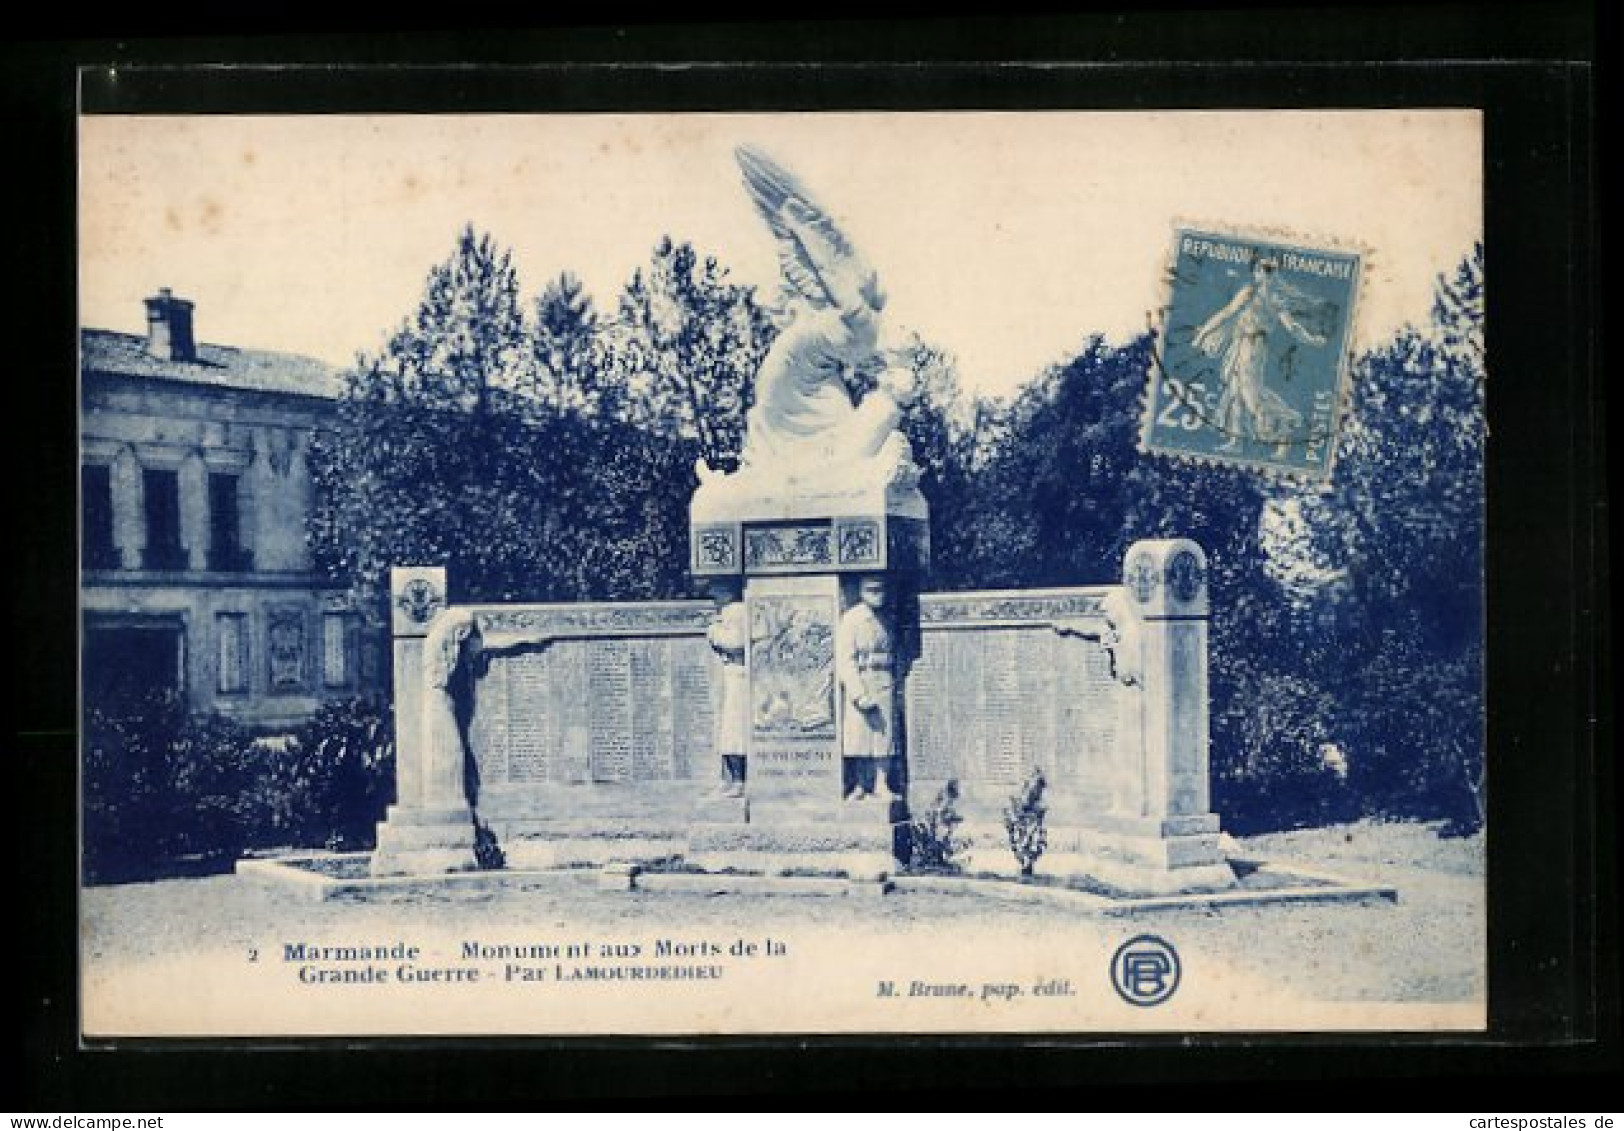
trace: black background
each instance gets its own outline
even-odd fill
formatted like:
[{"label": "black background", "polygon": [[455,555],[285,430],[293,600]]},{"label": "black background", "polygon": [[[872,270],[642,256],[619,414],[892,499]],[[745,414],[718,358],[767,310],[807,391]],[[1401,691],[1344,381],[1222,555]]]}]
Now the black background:
[{"label": "black background", "polygon": [[[19,1092],[4,1105],[16,1111],[539,1107],[572,1099],[736,1095],[810,1103],[989,1104],[1020,1088],[1031,1102],[1136,1106],[1477,1107],[1512,1101],[1521,1111],[1576,1110],[1582,1077],[1619,1073],[1617,889],[1603,398],[1604,283],[1605,171],[1594,164],[1594,108],[1615,95],[1607,58],[1591,65],[1616,30],[1583,5],[1365,5],[1313,10],[1266,5],[1239,12],[1154,7],[1066,16],[797,23],[449,28],[427,19],[386,30],[289,16],[254,28],[226,25],[221,14],[127,7],[94,29],[58,28],[55,38],[11,38],[3,49],[10,259],[6,313],[13,499],[13,683],[17,740],[1,787],[18,833],[18,883],[10,897]],[[80,92],[86,111],[227,113],[600,110],[1033,108],[1480,107],[1485,111],[1489,375],[1490,1035],[1258,1036],[1129,1039],[859,1038],[544,1041],[134,1042],[82,1050],[77,1035],[75,696],[76,375],[74,129]],[[614,65],[683,60],[751,60],[757,65],[684,68]]]}]

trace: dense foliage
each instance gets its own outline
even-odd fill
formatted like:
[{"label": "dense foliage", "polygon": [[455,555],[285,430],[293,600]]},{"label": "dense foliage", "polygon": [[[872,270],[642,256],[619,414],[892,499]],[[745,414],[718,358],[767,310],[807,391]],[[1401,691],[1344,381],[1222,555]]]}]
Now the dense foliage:
[{"label": "dense foliage", "polygon": [[328,704],[291,735],[267,741],[221,715],[188,716],[175,696],[161,695],[124,714],[86,711],[83,764],[83,876],[87,883],[106,883],[226,870],[247,850],[279,848],[358,849],[371,846],[375,826],[393,795],[393,734],[389,713],[360,700]]},{"label": "dense foliage", "polygon": [[[508,254],[470,228],[463,232],[451,257],[432,271],[420,306],[377,356],[362,356],[350,377],[336,429],[316,439],[311,456],[318,494],[309,533],[317,562],[354,586],[364,606],[377,611],[390,566],[413,563],[445,565],[457,600],[559,600],[666,595],[681,586],[683,559],[677,544],[703,443],[690,427],[656,430],[646,425],[681,404],[698,404],[712,420],[743,418],[738,396],[761,353],[757,340],[722,336],[717,346],[686,348],[716,320],[762,325],[747,290],[720,285],[714,263],[697,264],[690,249],[662,246],[649,282],[639,273],[629,290],[664,311],[661,336],[646,341],[641,328],[602,322],[572,276],[562,276],[543,292],[533,318],[522,311]],[[690,378],[680,402],[671,383],[678,372]],[[674,282],[683,269],[699,277],[690,285]],[[665,290],[675,290],[682,301],[664,302]],[[705,358],[704,371],[683,368]]]},{"label": "dense foliage", "polygon": [[106,713],[91,705],[85,713],[82,764],[83,876],[87,883],[114,882],[192,871],[224,870],[247,844],[240,813],[247,785],[251,738],[239,727],[220,716],[189,719],[177,697],[162,693],[124,714]]},{"label": "dense foliage", "polygon": [[1386,346],[1357,359],[1333,477],[1319,488],[1271,482],[1249,472],[1145,458],[1136,448],[1142,397],[1156,342],[1146,336],[1117,349],[1092,338],[1073,360],[1044,374],[1008,406],[980,406],[984,432],[971,452],[957,511],[971,523],[937,534],[938,544],[958,549],[936,574],[948,586],[1061,584],[1116,577],[1126,547],[1137,538],[1189,536],[1204,545],[1212,564],[1212,749],[1216,807],[1238,832],[1366,815],[1446,817],[1461,831],[1480,826],[1483,818],[1483,403],[1482,248],[1439,285],[1429,326],[1405,330]]}]

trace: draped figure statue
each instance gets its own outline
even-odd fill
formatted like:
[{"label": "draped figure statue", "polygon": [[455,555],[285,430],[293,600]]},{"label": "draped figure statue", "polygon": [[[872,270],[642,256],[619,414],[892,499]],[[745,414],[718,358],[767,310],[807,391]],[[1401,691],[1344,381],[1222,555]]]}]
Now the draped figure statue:
[{"label": "draped figure statue", "polygon": [[[741,470],[747,475],[767,471],[789,475],[815,470],[824,475],[855,467],[876,477],[906,475],[913,466],[906,439],[897,428],[916,390],[910,349],[903,337],[888,334],[880,317],[886,299],[875,274],[793,175],[753,148],[741,147],[736,154],[751,199],[777,240],[790,318],[761,363],[754,380],[754,403],[747,416]],[[845,380],[848,372],[879,372],[876,387],[855,405]],[[708,467],[699,468],[702,480],[715,477]]]}]

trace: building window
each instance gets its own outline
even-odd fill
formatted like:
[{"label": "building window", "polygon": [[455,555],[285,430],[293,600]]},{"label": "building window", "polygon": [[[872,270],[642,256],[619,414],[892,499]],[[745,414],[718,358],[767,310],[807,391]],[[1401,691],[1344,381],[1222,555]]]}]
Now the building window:
[{"label": "building window", "polygon": [[81,673],[84,708],[131,720],[145,720],[150,727],[155,703],[171,698],[184,702],[186,690],[184,680],[185,632],[181,618],[164,616],[111,616],[87,612]]},{"label": "building window", "polygon": [[246,571],[252,568],[251,555],[242,547],[241,534],[239,476],[231,473],[210,473],[208,477],[208,495],[210,524],[209,569],[215,571]]},{"label": "building window", "polygon": [[225,612],[217,614],[216,622],[217,636],[217,687],[220,694],[240,694],[248,691],[249,664],[248,649],[249,639],[246,613]]},{"label": "building window", "polygon": [[81,475],[82,537],[83,569],[114,569],[120,564],[113,537],[113,519],[111,469],[106,465],[91,464],[82,466]]},{"label": "building window", "polygon": [[147,538],[144,565],[150,570],[178,570],[187,568],[187,553],[181,542],[179,484],[178,473],[173,470],[145,469],[143,473],[143,481]]},{"label": "building window", "polygon": [[323,684],[327,689],[348,688],[353,682],[351,651],[353,614],[341,611],[323,612],[322,620],[323,632]]}]

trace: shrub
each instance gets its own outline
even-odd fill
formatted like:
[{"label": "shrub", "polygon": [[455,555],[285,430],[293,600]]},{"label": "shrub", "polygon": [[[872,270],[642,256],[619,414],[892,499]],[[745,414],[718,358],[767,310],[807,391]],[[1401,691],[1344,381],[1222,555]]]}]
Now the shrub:
[{"label": "shrub", "polygon": [[247,848],[320,847],[337,850],[370,847],[373,828],[389,801],[393,775],[392,724],[388,713],[360,700],[328,704],[291,736],[278,740],[258,738],[241,725],[221,715],[187,715],[177,697],[165,693],[118,714],[86,710],[83,752],[83,879],[90,884],[149,880],[183,873],[226,870]]},{"label": "shrub", "polygon": [[392,797],[394,770],[393,724],[389,711],[365,700],[353,699],[324,704],[311,719],[280,744],[261,743],[255,753],[258,769],[251,784],[255,797],[247,807],[253,815],[250,841],[256,847],[299,847],[356,850],[372,847],[375,827]]},{"label": "shrub", "polygon": [[958,829],[964,820],[958,809],[960,787],[957,779],[950,779],[943,786],[925,811],[909,823],[909,866],[915,872],[958,873],[962,867],[959,857],[969,846],[969,839],[959,839]]},{"label": "shrub", "polygon": [[167,693],[155,695],[124,712],[111,713],[92,708],[85,712],[82,770],[83,808],[83,877],[86,883],[128,882],[201,869],[216,870],[240,854],[244,844],[245,771],[253,739],[243,727],[220,715],[187,717],[179,698]]},{"label": "shrub", "polygon": [[237,722],[216,713],[189,717],[169,751],[170,784],[177,806],[183,805],[171,827],[176,855],[219,863],[238,859],[245,846],[245,803],[253,736]]},{"label": "shrub", "polygon": [[[1336,703],[1312,681],[1297,674],[1250,664],[1235,664],[1214,682],[1212,713],[1212,802],[1230,832],[1243,835],[1350,820],[1357,815],[1358,801],[1348,783],[1349,761],[1356,772],[1363,765],[1357,751],[1348,752],[1346,738],[1336,726]],[[1327,761],[1328,749],[1336,749],[1340,767]]]},{"label": "shrub", "polygon": [[495,833],[488,825],[475,819],[475,843],[474,848],[476,861],[480,870],[503,870],[506,866],[506,858]]},{"label": "shrub", "polygon": [[1047,783],[1041,768],[1033,766],[1021,787],[1009,800],[1003,812],[1003,818],[1011,849],[1020,868],[1022,878],[1032,876],[1037,861],[1047,849],[1047,831],[1046,826],[1047,806],[1043,799]]}]

